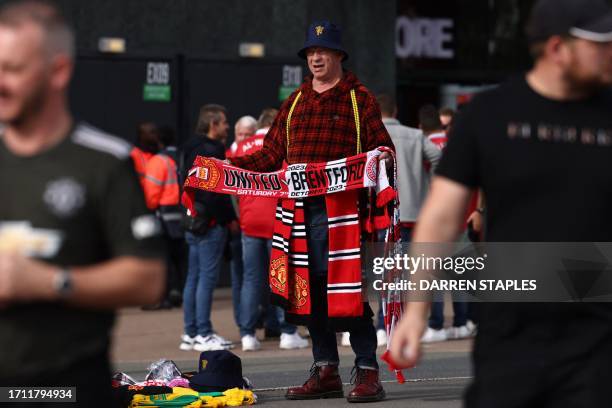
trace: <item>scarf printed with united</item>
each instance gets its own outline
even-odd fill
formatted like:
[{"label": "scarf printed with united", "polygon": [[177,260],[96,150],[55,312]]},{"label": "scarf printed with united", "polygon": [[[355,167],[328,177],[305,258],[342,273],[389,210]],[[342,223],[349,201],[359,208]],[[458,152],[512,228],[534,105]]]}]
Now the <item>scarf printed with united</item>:
[{"label": "scarf printed with united", "polygon": [[[391,149],[381,147],[374,150],[342,159],[322,163],[294,164],[273,173],[261,173],[244,170],[215,159],[198,157],[188,174],[182,199],[183,205],[194,215],[194,190],[199,189],[220,193],[280,198],[276,213],[269,274],[270,285],[273,296],[290,314],[308,318],[311,313],[311,302],[308,251],[304,210],[304,198],[325,195],[329,234],[328,273],[327,289],[328,313],[330,318],[349,318],[362,316],[365,296],[361,280],[361,230],[372,231],[387,228],[387,241],[399,241],[397,193],[394,188],[395,177],[388,179],[385,165],[379,165],[379,157],[384,152],[390,152],[395,176],[396,171],[394,154]],[[369,193],[368,216],[360,216],[358,200],[360,193],[365,187]],[[393,211],[391,216],[386,212],[391,202]]]}]

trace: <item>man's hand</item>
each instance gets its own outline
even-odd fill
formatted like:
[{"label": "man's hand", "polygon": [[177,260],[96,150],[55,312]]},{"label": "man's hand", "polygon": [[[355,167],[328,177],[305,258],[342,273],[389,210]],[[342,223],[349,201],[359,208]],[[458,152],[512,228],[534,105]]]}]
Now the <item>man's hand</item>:
[{"label": "man's hand", "polygon": [[472,223],[472,228],[476,233],[480,233],[482,230],[483,221],[483,217],[481,213],[478,211],[473,211],[471,215],[469,217],[467,221],[468,224]]},{"label": "man's hand", "polygon": [[392,336],[390,350],[393,361],[399,368],[411,368],[415,366],[421,357],[421,339],[426,328],[427,322],[428,304],[422,302],[420,303],[409,303],[406,312],[395,329]]},{"label": "man's hand", "polygon": [[393,163],[392,157],[390,153],[386,151],[379,155],[378,160],[379,158],[379,163],[383,161],[384,161],[387,169],[388,170],[392,169]]},{"label": "man's hand", "polygon": [[54,275],[58,272],[57,268],[25,257],[14,253],[0,253],[0,305],[4,305],[17,302],[24,302],[36,300],[48,300],[53,299],[55,292],[53,285],[53,281]]}]

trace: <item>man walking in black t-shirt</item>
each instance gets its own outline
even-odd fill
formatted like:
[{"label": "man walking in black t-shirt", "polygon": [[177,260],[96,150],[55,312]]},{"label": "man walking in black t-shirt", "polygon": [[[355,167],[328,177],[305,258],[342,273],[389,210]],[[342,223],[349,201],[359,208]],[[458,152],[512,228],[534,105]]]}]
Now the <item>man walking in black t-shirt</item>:
[{"label": "man walking in black t-shirt", "polygon": [[[157,302],[164,287],[163,245],[158,236],[160,229],[154,216],[148,212],[129,156],[130,144],[84,124],[74,122],[67,105],[67,91],[74,64],[74,44],[73,35],[56,8],[40,1],[14,2],[0,10],[0,122],[6,125],[0,137],[0,318],[0,386],[49,386],[76,387],[74,407],[113,406],[110,388],[109,343],[115,308]],[[39,406],[30,401],[26,406]]]},{"label": "man walking in black t-shirt", "polygon": [[[481,188],[487,198],[486,238],[491,242],[612,242],[612,98],[612,11],[604,0],[539,0],[534,7],[527,31],[536,65],[525,77],[513,79],[495,89],[476,96],[458,116],[415,232],[415,242],[450,242],[459,233],[470,195],[474,189]],[[474,353],[474,380],[466,395],[466,407],[594,407],[610,405],[612,376],[612,304],[596,303],[517,303],[483,303]],[[400,366],[411,366],[418,360],[421,351],[419,340],[425,328],[429,303],[410,303],[392,339],[391,355]]]}]

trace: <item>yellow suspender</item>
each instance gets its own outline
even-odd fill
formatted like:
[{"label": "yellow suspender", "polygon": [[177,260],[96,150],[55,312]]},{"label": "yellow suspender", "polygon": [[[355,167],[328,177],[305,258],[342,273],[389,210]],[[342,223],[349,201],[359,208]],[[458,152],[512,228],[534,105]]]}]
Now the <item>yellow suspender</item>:
[{"label": "yellow suspender", "polygon": [[[358,107],[354,89],[351,89],[350,93],[352,104],[353,110],[356,129],[357,139],[357,154],[362,153],[362,150],[360,136],[360,120]],[[287,150],[287,157],[289,154],[290,132],[290,125],[293,112],[301,95],[301,90],[296,96],[290,108],[288,115],[286,124]]]},{"label": "yellow suspender", "polygon": [[286,142],[287,154],[286,160],[288,161],[289,152],[290,134],[290,124],[293,112],[296,105],[301,95],[301,90],[297,95],[293,102],[289,111],[286,126],[287,144]]},{"label": "yellow suspender", "polygon": [[351,89],[350,93],[352,102],[354,117],[356,127],[357,141],[357,154],[360,154],[362,152],[360,136],[360,121],[358,107],[354,89]]}]

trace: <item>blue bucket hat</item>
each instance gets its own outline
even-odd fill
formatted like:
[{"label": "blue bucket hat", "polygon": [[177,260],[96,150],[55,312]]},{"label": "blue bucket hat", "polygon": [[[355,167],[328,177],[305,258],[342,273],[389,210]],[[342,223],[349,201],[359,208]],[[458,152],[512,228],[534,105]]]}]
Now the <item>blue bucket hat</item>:
[{"label": "blue bucket hat", "polygon": [[339,51],[344,54],[342,61],[348,60],[348,53],[343,48],[341,42],[341,31],[339,27],[333,23],[323,20],[325,21],[314,21],[309,27],[306,34],[306,39],[302,49],[298,52],[298,56],[306,60],[306,49],[313,47],[321,47]]}]

